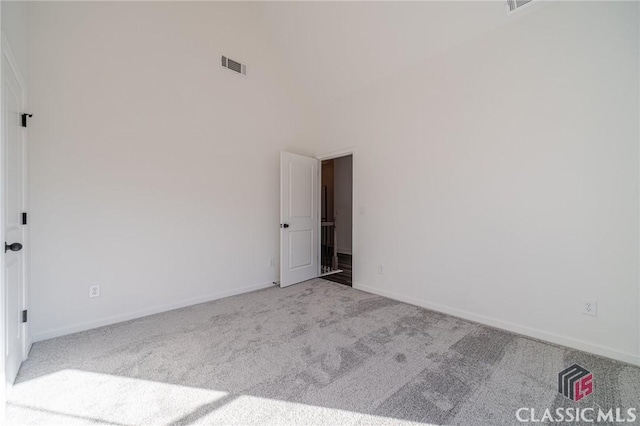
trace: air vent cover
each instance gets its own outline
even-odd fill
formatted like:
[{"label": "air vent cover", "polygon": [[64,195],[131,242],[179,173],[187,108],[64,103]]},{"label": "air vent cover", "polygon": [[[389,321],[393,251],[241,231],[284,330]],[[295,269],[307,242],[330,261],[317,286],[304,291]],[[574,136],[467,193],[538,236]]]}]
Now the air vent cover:
[{"label": "air vent cover", "polygon": [[221,56],[221,63],[222,67],[229,69],[240,74],[246,75],[246,65],[231,59],[225,56]]},{"label": "air vent cover", "polygon": [[508,13],[512,13],[516,11],[518,9],[532,2],[532,0],[507,0],[506,2]]}]

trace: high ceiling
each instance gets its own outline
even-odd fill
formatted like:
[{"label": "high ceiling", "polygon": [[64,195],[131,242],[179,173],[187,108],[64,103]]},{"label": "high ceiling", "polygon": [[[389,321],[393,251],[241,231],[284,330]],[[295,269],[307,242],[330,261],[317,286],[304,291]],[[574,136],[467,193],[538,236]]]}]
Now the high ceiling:
[{"label": "high ceiling", "polygon": [[258,13],[272,33],[277,45],[301,88],[315,105],[325,104],[395,72],[405,69],[507,22],[508,18],[503,1],[431,2],[265,2],[260,4]]}]

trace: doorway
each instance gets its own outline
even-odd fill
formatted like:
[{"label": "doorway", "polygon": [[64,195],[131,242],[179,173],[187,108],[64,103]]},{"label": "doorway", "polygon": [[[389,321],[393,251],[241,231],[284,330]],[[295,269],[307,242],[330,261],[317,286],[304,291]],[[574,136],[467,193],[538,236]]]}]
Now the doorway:
[{"label": "doorway", "polygon": [[352,260],[354,249],[353,245],[354,223],[353,211],[354,187],[354,147],[314,158],[283,151],[280,154],[280,280],[273,283],[284,288],[313,278],[320,277],[346,285],[352,286],[353,280]]},{"label": "doorway", "polygon": [[338,283],[351,286],[353,276],[352,263],[353,208],[353,155],[344,156],[325,160],[321,162],[321,231],[320,235],[321,271],[323,278]]}]

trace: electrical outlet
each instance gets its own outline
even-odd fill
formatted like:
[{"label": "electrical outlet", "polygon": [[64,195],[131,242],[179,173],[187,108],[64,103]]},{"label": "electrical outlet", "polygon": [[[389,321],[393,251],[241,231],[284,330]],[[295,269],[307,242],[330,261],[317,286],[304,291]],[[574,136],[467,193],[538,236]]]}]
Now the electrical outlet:
[{"label": "electrical outlet", "polygon": [[583,300],[582,305],[582,314],[587,315],[593,316],[597,316],[597,301],[595,300]]},{"label": "electrical outlet", "polygon": [[269,262],[269,266],[271,267],[275,267],[276,265],[276,263],[275,258],[271,258]]},{"label": "electrical outlet", "polygon": [[378,268],[378,273],[380,274],[384,274],[384,267],[383,265],[379,265]]},{"label": "electrical outlet", "polygon": [[94,285],[89,287],[89,298],[99,297],[100,295],[100,285]]}]

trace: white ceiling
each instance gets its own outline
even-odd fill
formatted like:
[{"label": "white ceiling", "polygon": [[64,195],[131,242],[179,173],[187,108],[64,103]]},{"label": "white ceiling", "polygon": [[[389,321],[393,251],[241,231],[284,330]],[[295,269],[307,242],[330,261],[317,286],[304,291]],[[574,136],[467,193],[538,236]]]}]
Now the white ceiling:
[{"label": "white ceiling", "polygon": [[324,104],[386,76],[407,68],[503,24],[508,21],[503,1],[433,2],[265,2],[258,5],[258,12],[272,34],[283,57],[298,81],[300,87],[314,104]]}]

